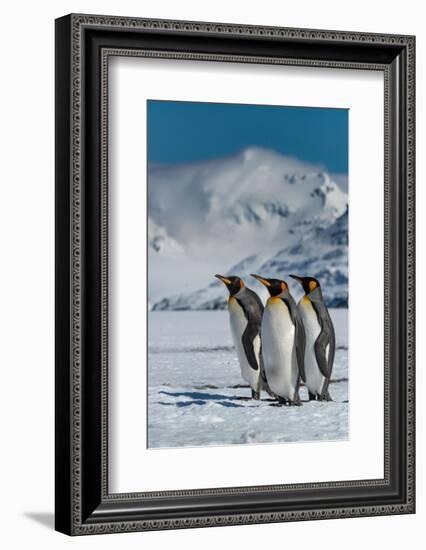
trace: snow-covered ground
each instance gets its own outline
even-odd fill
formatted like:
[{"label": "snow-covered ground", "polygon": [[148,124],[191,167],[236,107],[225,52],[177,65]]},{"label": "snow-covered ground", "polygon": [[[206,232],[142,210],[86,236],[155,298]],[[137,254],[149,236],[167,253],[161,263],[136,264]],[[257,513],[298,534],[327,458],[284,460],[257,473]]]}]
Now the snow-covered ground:
[{"label": "snow-covered ground", "polygon": [[348,364],[347,309],[330,310],[336,330],[337,347],[330,392],[334,402],[307,402],[307,389],[301,387],[301,397],[304,404],[300,407],[280,407],[264,392],[260,403],[249,399],[250,389],[241,378],[239,364],[232,344],[227,311],[169,311],[149,313],[148,410],[148,444],[150,448],[306,441],[348,439]]}]

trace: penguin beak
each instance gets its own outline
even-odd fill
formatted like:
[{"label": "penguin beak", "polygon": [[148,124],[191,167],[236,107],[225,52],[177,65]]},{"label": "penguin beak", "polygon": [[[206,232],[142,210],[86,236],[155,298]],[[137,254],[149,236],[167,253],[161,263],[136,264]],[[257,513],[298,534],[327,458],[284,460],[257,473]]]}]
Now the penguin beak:
[{"label": "penguin beak", "polygon": [[216,273],[215,277],[222,281],[225,285],[230,285],[231,283],[231,281],[227,278],[221,275],[217,274]]},{"label": "penguin beak", "polygon": [[268,280],[263,278],[258,275],[254,274],[251,274],[252,278],[253,277],[263,284],[264,286],[269,287],[271,286],[271,284]]},{"label": "penguin beak", "polygon": [[289,276],[297,281],[301,284],[303,285],[303,281],[301,277],[294,275],[290,274]]}]

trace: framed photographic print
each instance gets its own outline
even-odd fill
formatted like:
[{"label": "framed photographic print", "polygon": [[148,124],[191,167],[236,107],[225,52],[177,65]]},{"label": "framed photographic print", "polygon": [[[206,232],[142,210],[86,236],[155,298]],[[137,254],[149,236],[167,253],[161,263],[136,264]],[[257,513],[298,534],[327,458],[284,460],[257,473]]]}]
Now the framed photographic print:
[{"label": "framed photographic print", "polygon": [[414,452],[414,51],[415,37],[72,14],[56,20],[56,530],[72,535],[413,513],[415,509]]}]

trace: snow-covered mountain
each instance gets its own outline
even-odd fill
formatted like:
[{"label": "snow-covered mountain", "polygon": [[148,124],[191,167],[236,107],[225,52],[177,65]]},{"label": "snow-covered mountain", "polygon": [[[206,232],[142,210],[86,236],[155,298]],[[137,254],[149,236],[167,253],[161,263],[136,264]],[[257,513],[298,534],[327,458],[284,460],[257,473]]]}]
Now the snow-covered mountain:
[{"label": "snow-covered mountain", "polygon": [[[149,299],[154,310],[171,309],[220,309],[226,306],[226,291],[220,283],[212,278],[215,272],[245,276],[252,272],[285,278],[292,272],[317,276],[320,280],[329,304],[338,307],[347,304],[347,195],[328,174],[316,167],[265,149],[250,147],[231,157],[179,166],[154,166],[149,169],[148,186]],[[246,282],[259,290],[258,283],[251,279]]]}]

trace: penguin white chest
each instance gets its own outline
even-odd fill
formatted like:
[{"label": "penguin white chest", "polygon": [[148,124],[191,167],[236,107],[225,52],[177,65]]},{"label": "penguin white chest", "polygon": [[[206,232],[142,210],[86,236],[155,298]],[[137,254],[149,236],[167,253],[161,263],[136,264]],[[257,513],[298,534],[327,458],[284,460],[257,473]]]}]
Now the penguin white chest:
[{"label": "penguin white chest", "polygon": [[254,338],[253,345],[254,351],[258,364],[258,369],[254,370],[250,365],[247,359],[242,340],[242,336],[247,326],[248,321],[241,306],[235,298],[231,298],[228,302],[228,307],[230,318],[230,324],[232,337],[237,353],[243,379],[250,385],[253,390],[258,391],[260,390],[261,382],[259,360],[261,343],[259,335]]},{"label": "penguin white chest", "polygon": [[280,396],[286,399],[293,400],[295,395],[297,384],[298,372],[295,341],[295,329],[287,306],[280,298],[270,298],[266,306],[263,317],[261,330],[262,344],[262,353],[266,377],[271,390]]},{"label": "penguin white chest", "polygon": [[305,361],[306,386],[311,393],[317,394],[321,394],[325,378],[320,372],[317,361],[315,351],[315,343],[321,331],[321,327],[318,320],[317,315],[311,302],[308,297],[303,297],[299,304],[299,310],[305,329],[306,338]]}]

